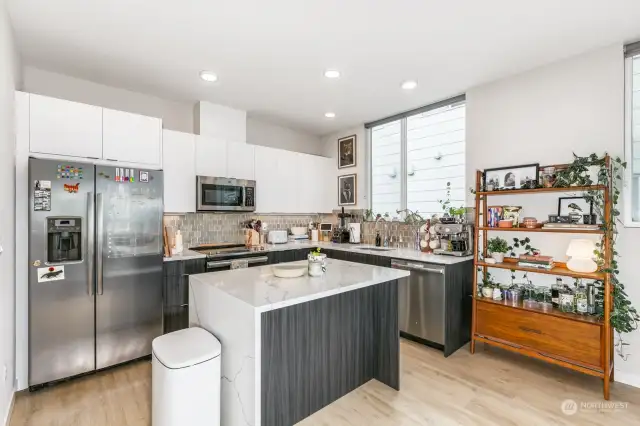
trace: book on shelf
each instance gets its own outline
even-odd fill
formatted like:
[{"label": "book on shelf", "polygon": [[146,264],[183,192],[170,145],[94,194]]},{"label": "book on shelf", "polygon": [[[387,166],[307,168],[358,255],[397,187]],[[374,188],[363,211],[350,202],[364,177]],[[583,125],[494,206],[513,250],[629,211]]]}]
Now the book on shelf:
[{"label": "book on shelf", "polygon": [[541,227],[544,229],[559,229],[582,230],[599,230],[601,227],[601,225],[589,225],[583,224],[561,223],[546,223]]},{"label": "book on shelf", "polygon": [[539,263],[551,263],[553,262],[553,258],[552,256],[532,255],[521,254],[520,256],[519,254],[519,260],[522,261],[532,262]]},{"label": "book on shelf", "polygon": [[540,263],[526,262],[520,261],[519,263],[518,261],[518,266],[522,267],[533,268],[539,269],[550,270],[554,268],[554,264],[553,262],[549,263]]}]

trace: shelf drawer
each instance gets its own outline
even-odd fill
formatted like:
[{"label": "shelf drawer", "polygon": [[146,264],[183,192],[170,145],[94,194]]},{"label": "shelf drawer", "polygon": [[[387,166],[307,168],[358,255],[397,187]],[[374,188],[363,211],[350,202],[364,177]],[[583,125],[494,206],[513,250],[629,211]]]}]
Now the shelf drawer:
[{"label": "shelf drawer", "polygon": [[476,333],[483,336],[497,339],[528,348],[549,356],[561,358],[597,368],[602,368],[600,349],[601,333],[603,329],[600,325],[585,323],[538,313],[512,309],[508,307],[486,303],[476,303]]}]

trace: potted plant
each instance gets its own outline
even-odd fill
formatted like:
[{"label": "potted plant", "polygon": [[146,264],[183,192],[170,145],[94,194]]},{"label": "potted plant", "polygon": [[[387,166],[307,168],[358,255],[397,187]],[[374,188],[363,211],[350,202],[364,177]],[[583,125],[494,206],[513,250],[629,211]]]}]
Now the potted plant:
[{"label": "potted plant", "polygon": [[509,248],[507,241],[499,237],[494,237],[496,238],[489,239],[487,243],[487,248],[490,253],[492,258],[498,263],[502,263],[504,261],[504,257],[507,252]]},{"label": "potted plant", "polygon": [[488,273],[486,278],[483,278],[482,285],[482,296],[486,298],[492,298],[493,296],[494,289],[496,286],[496,284],[490,274]]}]

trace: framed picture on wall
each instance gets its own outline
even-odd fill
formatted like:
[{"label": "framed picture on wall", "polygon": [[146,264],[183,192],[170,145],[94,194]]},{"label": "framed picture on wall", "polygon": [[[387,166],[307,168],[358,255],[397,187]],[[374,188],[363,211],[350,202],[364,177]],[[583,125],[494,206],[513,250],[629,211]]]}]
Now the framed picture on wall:
[{"label": "framed picture on wall", "polygon": [[352,167],[356,166],[356,135],[352,135],[342,138],[338,139],[338,154],[339,162],[338,169],[343,168]]},{"label": "framed picture on wall", "polygon": [[530,164],[524,165],[506,167],[489,169],[484,169],[485,190],[498,190],[519,189],[528,187],[528,185],[537,183],[539,178],[539,164]]},{"label": "framed picture on wall", "polygon": [[344,175],[338,177],[339,206],[348,206],[356,204],[357,196],[356,187],[357,189],[357,178],[356,174],[351,174],[349,175]]}]

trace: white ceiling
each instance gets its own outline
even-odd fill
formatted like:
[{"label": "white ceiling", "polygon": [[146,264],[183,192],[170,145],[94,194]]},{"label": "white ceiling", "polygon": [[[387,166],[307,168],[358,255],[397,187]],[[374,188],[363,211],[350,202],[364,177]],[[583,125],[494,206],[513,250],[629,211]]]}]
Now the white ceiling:
[{"label": "white ceiling", "polygon": [[[247,110],[250,116],[267,119],[316,134],[326,134],[456,95],[471,87],[602,46],[640,39],[640,0],[539,0],[527,2],[508,0],[48,0],[8,0],[9,8],[24,64],[101,83],[181,101],[207,100]],[[205,84],[197,75],[203,68],[218,73],[219,83]],[[400,89],[401,81],[415,78],[420,86],[409,93]],[[324,79],[325,68],[336,68],[343,73],[339,80]],[[333,121],[323,117],[327,110],[337,114]]]}]

